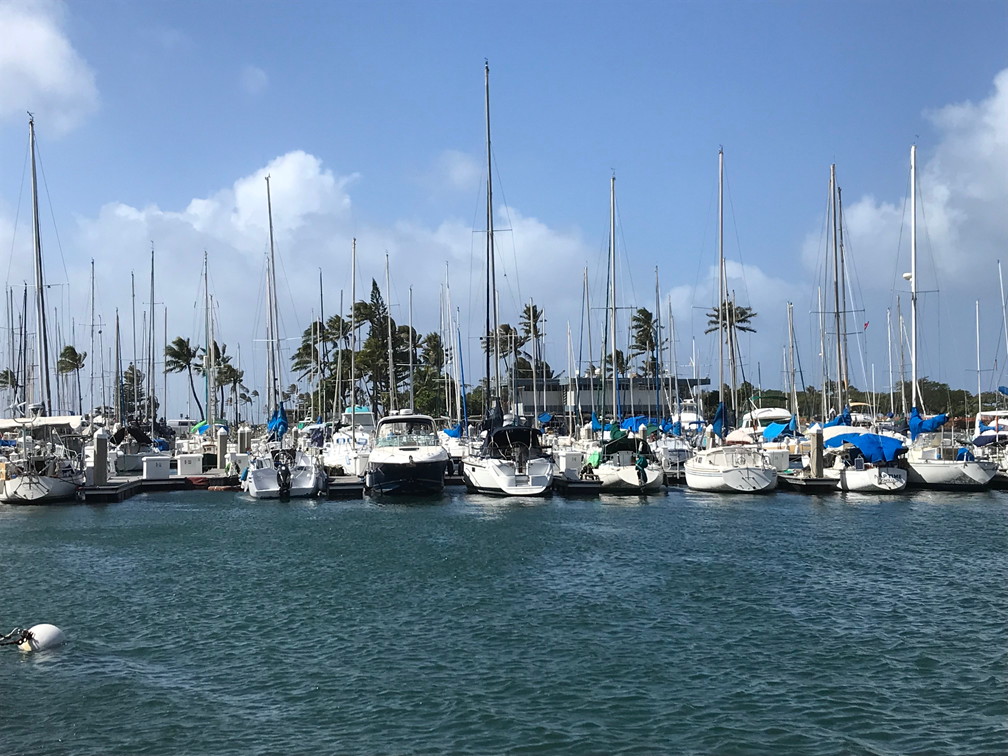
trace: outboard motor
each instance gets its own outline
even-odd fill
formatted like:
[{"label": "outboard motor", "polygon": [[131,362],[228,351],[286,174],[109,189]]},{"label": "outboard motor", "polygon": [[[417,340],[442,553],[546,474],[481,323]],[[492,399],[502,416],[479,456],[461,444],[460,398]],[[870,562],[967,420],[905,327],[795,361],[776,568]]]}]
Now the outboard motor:
[{"label": "outboard motor", "polygon": [[291,472],[288,458],[285,455],[278,460],[276,465],[278,486],[280,498],[289,498],[291,487]]}]

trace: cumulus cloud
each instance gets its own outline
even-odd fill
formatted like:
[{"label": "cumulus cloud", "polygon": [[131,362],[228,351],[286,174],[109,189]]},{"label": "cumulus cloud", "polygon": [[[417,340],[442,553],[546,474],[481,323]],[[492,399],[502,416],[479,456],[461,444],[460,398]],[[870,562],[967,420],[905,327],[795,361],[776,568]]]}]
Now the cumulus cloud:
[{"label": "cumulus cloud", "polygon": [[[971,385],[966,366],[977,364],[972,340],[956,337],[965,322],[971,322],[975,299],[980,301],[989,323],[1001,319],[997,261],[1008,249],[1008,230],[1003,221],[1008,202],[1008,69],[996,75],[990,95],[979,101],[952,104],[924,113],[937,130],[936,144],[917,148],[918,287],[920,296],[921,336],[918,361],[921,374],[956,385]],[[867,359],[888,370],[885,327],[887,308],[896,321],[896,298],[899,294],[904,315],[908,317],[909,291],[901,275],[910,269],[910,196],[882,200],[868,194],[844,206],[845,240],[851,254],[851,274],[863,302],[854,300],[863,320],[879,326],[867,335],[875,351]],[[800,254],[806,270],[822,273],[827,237],[820,229],[807,235]],[[1001,350],[997,329],[989,330],[983,349],[989,355]],[[909,144],[906,168],[909,175]]]},{"label": "cumulus cloud", "polygon": [[0,0],[0,24],[4,31],[4,41],[0,48],[0,118],[22,118],[26,109],[44,118],[53,132],[66,134],[98,108],[98,94],[94,73],[73,47],[63,31],[64,6],[49,0]]}]

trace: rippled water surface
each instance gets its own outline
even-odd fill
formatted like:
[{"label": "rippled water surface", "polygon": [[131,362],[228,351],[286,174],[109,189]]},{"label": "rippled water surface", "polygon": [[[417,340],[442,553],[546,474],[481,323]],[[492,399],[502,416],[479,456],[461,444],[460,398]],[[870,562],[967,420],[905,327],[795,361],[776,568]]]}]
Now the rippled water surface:
[{"label": "rippled water surface", "polygon": [[674,488],[650,499],[495,500],[451,490],[438,502],[409,506],[362,501],[256,502],[228,492],[143,495],[113,506],[0,507],[1,631],[46,621],[60,626],[71,640],[64,648],[32,655],[0,647],[0,678],[5,682],[0,745],[3,754],[594,753],[988,754],[1008,751],[1008,492],[960,495],[921,493],[900,497],[708,496]]}]

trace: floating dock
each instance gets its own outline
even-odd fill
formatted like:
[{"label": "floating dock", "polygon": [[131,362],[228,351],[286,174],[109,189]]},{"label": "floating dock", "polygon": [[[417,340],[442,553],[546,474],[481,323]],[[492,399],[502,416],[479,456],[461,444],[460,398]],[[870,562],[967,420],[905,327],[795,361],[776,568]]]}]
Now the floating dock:
[{"label": "floating dock", "polygon": [[78,491],[79,498],[85,503],[106,503],[119,502],[141,493],[187,490],[204,490],[213,489],[236,490],[239,482],[237,475],[228,475],[219,470],[209,470],[206,474],[198,476],[172,476],[160,479],[144,479],[142,475],[121,475],[111,476],[105,485],[84,486]]}]

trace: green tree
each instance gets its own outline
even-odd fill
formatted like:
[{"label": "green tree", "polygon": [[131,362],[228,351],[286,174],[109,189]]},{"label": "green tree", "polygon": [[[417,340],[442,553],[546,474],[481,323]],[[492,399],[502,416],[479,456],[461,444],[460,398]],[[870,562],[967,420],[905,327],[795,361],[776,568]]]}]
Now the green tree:
[{"label": "green tree", "polygon": [[199,363],[200,348],[192,346],[188,338],[176,337],[165,349],[165,371],[172,373],[178,373],[184,371],[188,374],[191,391],[197,405],[200,417],[205,418],[204,411],[196,391],[194,381],[194,370]]},{"label": "green tree", "polygon": [[658,361],[657,356],[658,350],[664,345],[658,336],[658,324],[653,314],[645,308],[637,308],[631,317],[631,332],[632,342],[630,346],[630,360],[640,356],[645,356],[643,367],[644,374],[653,377],[658,377]]},{"label": "green tree", "polygon": [[76,384],[78,399],[78,413],[83,415],[82,402],[82,396],[80,378],[80,372],[85,365],[87,354],[86,352],[79,352],[71,345],[65,345],[62,350],[57,361],[57,371],[61,374],[75,373],[76,377]]},{"label": "green tree", "polygon": [[[147,413],[151,408],[156,418],[159,407],[159,403],[155,396],[149,400],[145,390],[145,375],[137,368],[134,363],[130,363],[123,375],[122,389],[123,393],[123,404],[125,416],[130,421],[140,421],[147,418]],[[147,406],[152,403],[152,407]]]},{"label": "green tree", "polygon": [[755,329],[752,325],[752,321],[758,314],[750,308],[739,305],[730,300],[725,300],[720,308],[712,308],[708,313],[708,326],[703,333],[708,334],[719,330],[719,323],[723,321],[727,340],[730,339],[728,335],[732,330],[751,333],[756,333]]}]

